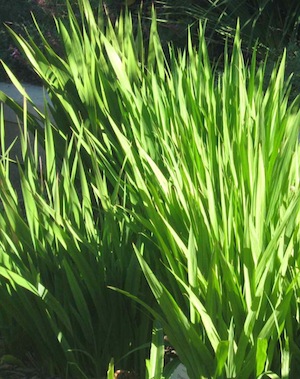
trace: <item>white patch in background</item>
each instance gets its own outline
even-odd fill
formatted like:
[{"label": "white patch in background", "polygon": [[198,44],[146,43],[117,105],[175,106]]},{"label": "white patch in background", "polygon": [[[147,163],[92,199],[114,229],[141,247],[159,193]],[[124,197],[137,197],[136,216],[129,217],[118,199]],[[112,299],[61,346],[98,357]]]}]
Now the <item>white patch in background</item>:
[{"label": "white patch in background", "polygon": [[176,368],[171,376],[171,379],[189,379],[189,376],[188,376],[186,367],[181,363],[176,367]]}]

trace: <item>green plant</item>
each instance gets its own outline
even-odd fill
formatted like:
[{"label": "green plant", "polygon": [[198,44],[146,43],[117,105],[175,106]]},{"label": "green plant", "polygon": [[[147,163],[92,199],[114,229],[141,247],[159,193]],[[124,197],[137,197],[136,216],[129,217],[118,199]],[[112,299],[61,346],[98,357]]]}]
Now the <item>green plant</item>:
[{"label": "green plant", "polygon": [[[24,131],[21,139],[23,161],[19,163],[23,196],[20,200],[16,195],[8,175],[10,162],[9,151],[2,145],[1,198],[3,214],[1,218],[1,254],[3,267],[2,274],[6,279],[2,286],[6,305],[3,311],[5,323],[16,324],[26,334],[34,352],[49,371],[56,371],[65,374],[70,371],[77,376],[102,375],[112,354],[117,365],[122,368],[134,368],[143,375],[144,359],[148,352],[152,320],[132,302],[117,294],[107,290],[108,284],[128,289],[142,298],[152,297],[137,263],[132,244],[144,238],[135,227],[133,218],[117,209],[126,204],[128,196],[122,167],[125,156],[112,149],[111,134],[108,127],[113,112],[108,112],[107,106],[112,107],[112,101],[118,102],[118,96],[115,92],[116,79],[110,71],[112,61],[105,65],[105,59],[113,50],[109,39],[117,47],[117,35],[110,24],[107,28],[105,38],[102,20],[98,25],[91,8],[87,7],[81,9],[82,20],[87,32],[82,32],[73,10],[69,8],[69,29],[68,33],[62,20],[57,21],[58,32],[66,49],[66,62],[61,58],[44,38],[46,56],[30,37],[28,42],[15,34],[15,38],[46,86],[52,101],[51,112],[56,125],[51,123],[48,112],[39,112],[45,129],[40,129],[40,122],[2,93],[2,98],[15,109],[24,123]],[[142,52],[139,38],[133,45],[129,15],[124,23],[120,20],[119,33],[125,33],[123,42]],[[87,59],[87,64],[81,61],[82,75],[89,79],[90,89],[83,86],[78,74],[79,63],[82,58]],[[7,67],[8,74],[27,100],[31,102],[18,81]],[[29,128],[35,137],[33,148],[27,143]],[[45,152],[45,161],[41,167],[39,156],[41,147]],[[98,104],[88,104],[85,97],[94,96]],[[61,97],[61,88],[68,86],[68,96]],[[9,337],[11,330],[3,327],[2,333]],[[11,244],[15,245],[11,263],[10,254]],[[107,170],[106,159],[113,166],[113,170]],[[4,141],[5,127],[2,123],[2,144]],[[115,108],[115,115],[120,116],[122,109]],[[100,56],[94,55],[98,48],[102,48]],[[21,286],[16,289],[13,284],[14,279]],[[69,32],[75,43],[70,45]],[[12,243],[11,235],[19,236]],[[103,92],[100,99],[98,91],[101,87]],[[48,66],[58,67],[50,72]],[[93,88],[91,73],[95,75]],[[71,49],[77,46],[83,52]],[[92,59],[95,65],[90,73]],[[10,280],[13,270],[16,275]],[[36,65],[33,58],[36,53]]]},{"label": "green plant", "polygon": [[145,255],[147,245],[135,249],[141,266],[160,308],[152,312],[161,322],[171,342],[175,347],[191,378],[212,378],[293,377],[292,367],[298,366],[299,342],[296,337],[299,332],[299,228],[300,206],[299,179],[300,175],[298,134],[300,114],[297,101],[288,107],[288,82],[284,77],[285,56],[273,73],[268,88],[264,90],[264,65],[257,70],[254,54],[249,70],[245,64],[237,34],[231,59],[225,53],[224,74],[211,69],[204,40],[201,33],[199,50],[194,52],[190,42],[188,52],[171,61],[170,74],[156,75],[147,96],[149,112],[154,116],[148,123],[160,126],[157,131],[157,139],[161,148],[161,159],[151,157],[136,138],[134,143],[126,138],[115,128],[127,157],[126,170],[132,190],[144,205],[144,214],[136,210],[136,217],[149,231],[159,248],[161,267],[148,261]]},{"label": "green plant", "polygon": [[[57,55],[40,31],[45,49],[44,53],[28,35],[28,40],[14,34],[14,38],[41,79],[52,101],[50,109],[53,122],[46,110],[39,115],[46,128],[40,128],[36,117],[26,112],[26,103],[31,100],[6,66],[7,73],[25,97],[25,110],[1,92],[0,97],[24,119],[23,158],[20,169],[25,213],[20,215],[20,204],[8,177],[10,159],[4,146],[0,168],[0,197],[4,211],[0,216],[1,277],[1,295],[6,306],[0,309],[9,319],[20,324],[44,359],[53,362],[53,369],[65,373],[67,364],[71,364],[78,376],[103,375],[112,356],[117,359],[130,350],[146,345],[146,350],[130,362],[141,374],[149,346],[151,325],[149,314],[158,320],[188,371],[191,378],[232,378],[293,377],[299,362],[299,243],[300,239],[299,148],[298,139],[300,115],[298,98],[289,104],[289,81],[284,76],[285,54],[273,73],[265,89],[265,65],[258,66],[254,53],[249,69],[244,62],[239,34],[235,38],[232,55],[224,52],[224,72],[211,67],[202,27],[199,32],[199,47],[194,49],[190,35],[186,51],[179,51],[170,47],[167,61],[157,31],[157,23],[153,14],[148,47],[144,47],[141,25],[133,34],[131,16],[127,13],[114,24],[104,24],[101,13],[97,19],[87,1],[80,4],[80,23],[69,5],[67,23],[57,19],[58,34],[65,49],[65,59]],[[46,151],[46,162],[39,171],[38,140]],[[107,286],[126,294],[144,306],[147,311],[146,317],[138,306]],[[158,378],[161,374],[161,359],[153,360],[151,365]],[[27,128],[35,134],[33,149],[27,142]],[[114,328],[119,327],[125,334],[120,347]],[[159,356],[163,345],[158,341]],[[122,319],[129,309],[128,319]]]},{"label": "green plant", "polygon": [[[132,303],[106,289],[107,285],[112,284],[127,288],[143,298],[149,291],[141,285],[141,275],[132,248],[132,242],[141,239],[127,225],[126,219],[115,213],[119,203],[126,200],[126,187],[118,188],[118,179],[114,178],[115,189],[112,194],[107,190],[106,174],[98,165],[103,155],[93,155],[94,145],[89,145],[90,163],[95,169],[85,172],[81,157],[81,138],[63,136],[57,149],[63,154],[55,154],[54,133],[58,133],[46,115],[45,128],[38,130],[45,150],[46,162],[40,171],[39,152],[36,132],[33,151],[27,142],[27,121],[33,120],[24,112],[25,129],[22,141],[23,161],[20,166],[23,195],[23,199],[17,199],[8,176],[9,166],[8,154],[3,146],[1,173],[1,201],[4,212],[1,216],[1,254],[2,274],[6,278],[1,285],[6,306],[0,310],[12,324],[17,323],[26,333],[34,348],[34,352],[49,371],[58,371],[65,374],[71,370],[76,377],[94,375],[101,377],[113,352],[117,364],[126,367],[134,366],[139,370],[139,361],[134,361],[140,352],[142,358],[147,354],[151,320]],[[4,124],[2,123],[2,142],[4,141]],[[94,189],[90,187],[90,177],[94,183]],[[19,284],[18,289],[14,285],[14,280]],[[19,211],[24,207],[25,214]],[[16,247],[11,251],[12,243]],[[63,127],[63,116],[60,121]]]},{"label": "green plant", "polygon": [[[142,298],[147,297],[148,290],[143,288],[141,275],[132,248],[132,242],[140,240],[126,225],[126,221],[116,214],[115,209],[118,205],[118,190],[108,197],[105,176],[97,167],[92,175],[96,181],[94,190],[88,184],[88,176],[85,172],[80,156],[71,157],[71,149],[75,143],[74,138],[66,141],[61,170],[55,166],[53,138],[50,126],[45,125],[45,164],[40,172],[39,152],[36,138],[32,148],[27,144],[26,129],[21,140],[24,159],[20,164],[20,170],[23,199],[17,198],[8,175],[8,154],[2,156],[0,170],[2,211],[0,216],[1,234],[0,245],[1,255],[1,294],[3,301],[1,311],[5,323],[1,325],[1,333],[5,338],[8,349],[12,349],[11,326],[16,325],[19,335],[23,335],[22,348],[28,350],[48,373],[55,372],[73,377],[102,377],[113,351],[117,365],[125,367],[138,366],[140,359],[147,356],[151,327],[151,319],[139,310],[133,302],[108,290],[107,285],[113,284],[132,291]],[[77,174],[80,178],[76,184],[73,179]]]},{"label": "green plant", "polygon": [[218,1],[204,0],[196,1],[190,0],[183,4],[179,1],[170,1],[166,0],[157,3],[162,5],[166,18],[189,24],[196,20],[207,21],[207,32],[210,34],[209,41],[213,41],[218,34],[229,37],[234,38],[237,19],[239,19],[241,27],[240,33],[246,47],[250,49],[255,45],[258,39],[259,43],[267,48],[281,48],[287,44],[290,40],[298,37],[300,9],[299,3],[292,1],[283,2],[279,0],[240,0],[236,1],[228,0],[216,0]]}]

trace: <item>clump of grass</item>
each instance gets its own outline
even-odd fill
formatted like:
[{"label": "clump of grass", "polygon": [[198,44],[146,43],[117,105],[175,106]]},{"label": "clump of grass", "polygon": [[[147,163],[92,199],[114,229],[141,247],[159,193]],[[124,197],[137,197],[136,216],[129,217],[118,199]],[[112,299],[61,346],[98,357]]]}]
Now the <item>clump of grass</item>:
[{"label": "clump of grass", "polygon": [[[26,111],[26,103],[31,101],[7,66],[6,72],[25,97],[25,108],[21,109],[2,92],[0,99],[15,109],[24,122],[20,170],[25,214],[20,216],[20,205],[8,176],[10,162],[7,148],[3,147],[0,168],[0,196],[4,209],[0,216],[0,255],[1,295],[4,300],[1,311],[10,322],[19,324],[27,333],[35,349],[51,370],[66,374],[70,369],[76,377],[101,377],[110,363],[108,376],[112,378],[113,364],[110,358],[149,377],[167,375],[162,369],[162,327],[192,378],[232,378],[293,377],[299,354],[299,331],[300,153],[298,141],[300,115],[298,99],[289,102],[290,83],[284,79],[285,53],[273,72],[265,89],[265,64],[258,67],[254,53],[249,67],[245,64],[238,31],[231,56],[225,48],[222,73],[210,64],[203,28],[199,28],[199,46],[194,48],[190,36],[186,51],[170,47],[167,60],[157,30],[157,23],[153,12],[148,46],[144,46],[141,23],[134,35],[131,15],[126,13],[113,25],[95,16],[88,2],[80,1],[80,23],[69,5],[67,23],[57,19],[56,25],[65,53],[65,59],[56,53],[36,25],[45,46],[44,52],[32,40],[12,35],[44,85],[52,101],[50,112],[39,112],[45,129],[39,128],[37,118]],[[150,348],[152,323],[150,314],[157,321],[153,329],[151,358],[146,370],[144,363]],[[38,141],[46,151],[46,162],[40,171]],[[27,142],[28,129],[36,135],[32,148]],[[127,361],[121,357],[134,350]]]}]

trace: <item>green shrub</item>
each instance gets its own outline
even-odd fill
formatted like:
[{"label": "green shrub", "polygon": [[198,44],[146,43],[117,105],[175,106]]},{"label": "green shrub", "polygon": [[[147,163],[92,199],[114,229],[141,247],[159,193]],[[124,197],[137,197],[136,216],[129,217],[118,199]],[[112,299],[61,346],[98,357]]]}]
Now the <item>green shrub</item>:
[{"label": "green shrub", "polygon": [[[300,115],[298,99],[289,104],[289,82],[284,76],[285,53],[265,89],[265,66],[257,66],[255,53],[248,68],[244,62],[238,31],[231,56],[225,48],[223,73],[211,66],[202,27],[199,32],[199,46],[195,50],[190,37],[185,52],[170,48],[167,60],[158,36],[156,20],[153,15],[148,46],[144,46],[141,26],[133,33],[132,21],[128,12],[113,25],[95,17],[89,3],[82,1],[80,23],[69,6],[67,22],[58,20],[56,24],[66,58],[57,55],[40,32],[46,50],[41,51],[34,41],[14,35],[15,40],[42,81],[51,99],[51,119],[46,111],[39,114],[45,128],[39,128],[37,118],[20,108],[2,92],[0,99],[15,109],[24,120],[22,144],[23,161],[19,164],[23,194],[24,212],[9,179],[10,155],[3,145],[0,169],[0,197],[4,211],[0,216],[0,237],[1,313],[8,324],[21,326],[48,369],[66,375],[72,369],[71,377],[101,377],[113,356],[120,367],[134,368],[143,377],[150,343],[152,322],[149,315],[158,320],[188,371],[191,378],[293,378],[299,366],[299,331],[300,153],[298,141]],[[161,378],[162,341],[158,338],[156,344],[159,349],[156,361],[154,347],[145,376]],[[38,141],[45,150],[45,164],[40,169]],[[29,102],[29,97],[6,66],[7,73]],[[36,142],[31,148],[27,141],[28,129],[36,135]],[[136,349],[126,360],[119,361],[124,354]],[[113,366],[111,362],[108,375],[112,378]],[[2,121],[2,137],[6,127]]]}]

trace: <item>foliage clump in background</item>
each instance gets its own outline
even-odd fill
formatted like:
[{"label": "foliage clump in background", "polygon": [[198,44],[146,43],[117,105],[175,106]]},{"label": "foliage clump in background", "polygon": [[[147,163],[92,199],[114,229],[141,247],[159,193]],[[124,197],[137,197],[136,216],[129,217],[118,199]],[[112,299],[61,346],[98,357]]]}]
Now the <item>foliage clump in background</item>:
[{"label": "foliage clump in background", "polygon": [[[65,19],[56,22],[62,55],[57,53],[41,32],[43,48],[14,34],[13,38],[47,91],[52,101],[51,119],[46,111],[39,114],[45,128],[40,128],[37,119],[26,111],[26,102],[31,102],[18,81],[4,64],[9,77],[25,96],[25,109],[21,109],[2,92],[0,99],[15,109],[24,122],[20,171],[23,197],[22,206],[9,180],[10,155],[1,138],[0,197],[3,210],[0,216],[0,264],[1,318],[1,334],[11,352],[16,353],[10,345],[13,334],[22,332],[28,343],[26,347],[47,371],[70,377],[102,377],[113,356],[117,368],[134,369],[142,377],[168,377],[167,370],[163,371],[161,325],[192,378],[250,378],[275,377],[294,378],[299,366],[299,244],[300,240],[299,149],[298,139],[300,115],[298,99],[289,102],[289,84],[284,71],[286,59],[285,53],[266,84],[266,66],[257,64],[255,52],[247,66],[238,31],[230,55],[225,47],[222,72],[210,63],[203,27],[198,34],[199,44],[195,47],[190,35],[185,51],[171,47],[166,58],[154,14],[147,40],[143,37],[142,26],[137,23],[135,34],[131,16],[127,12],[112,25],[95,16],[88,2],[79,2],[80,23],[70,7]],[[40,166],[38,142],[46,152],[46,162]],[[36,139],[32,148],[27,141],[28,130],[32,131]],[[5,123],[2,119],[1,136],[5,134]],[[157,320],[151,337],[152,319]]]},{"label": "foliage clump in background", "polygon": [[[246,57],[251,57],[253,46],[259,46],[259,56],[262,61],[268,52],[270,66],[276,62],[285,46],[291,53],[287,58],[288,70],[295,73],[295,86],[297,91],[299,80],[299,70],[294,58],[299,52],[299,29],[300,5],[297,1],[265,0],[240,0],[236,1],[228,0],[218,0],[213,2],[209,0],[188,0],[184,2],[177,0],[137,0],[133,1],[111,0],[100,1],[96,0],[89,0],[95,13],[100,5],[104,10],[113,23],[128,3],[133,16],[134,25],[138,24],[139,12],[142,18],[145,39],[149,38],[149,28],[151,16],[151,5],[154,4],[158,15],[158,28],[161,40],[165,50],[167,50],[167,44],[171,42],[177,47],[185,48],[187,39],[187,30],[191,27],[193,42],[197,44],[199,20],[206,23],[206,37],[211,59],[217,61],[223,53],[224,42],[226,38],[232,43],[235,33],[236,22],[239,17],[241,27],[241,38],[243,42],[243,50]],[[39,82],[38,77],[34,74],[8,32],[6,26],[10,27],[16,32],[24,36],[27,30],[36,43],[43,47],[32,21],[31,11],[34,14],[42,31],[51,45],[58,52],[62,54],[62,51],[53,21],[53,17],[64,18],[67,14],[66,0],[17,0],[13,2],[2,1],[0,19],[0,33],[1,39],[0,58],[4,60],[18,76],[20,80],[33,83]],[[75,9],[75,13],[79,19],[78,0],[69,1]],[[1,69],[0,74],[0,80],[8,80],[5,71]]]}]

